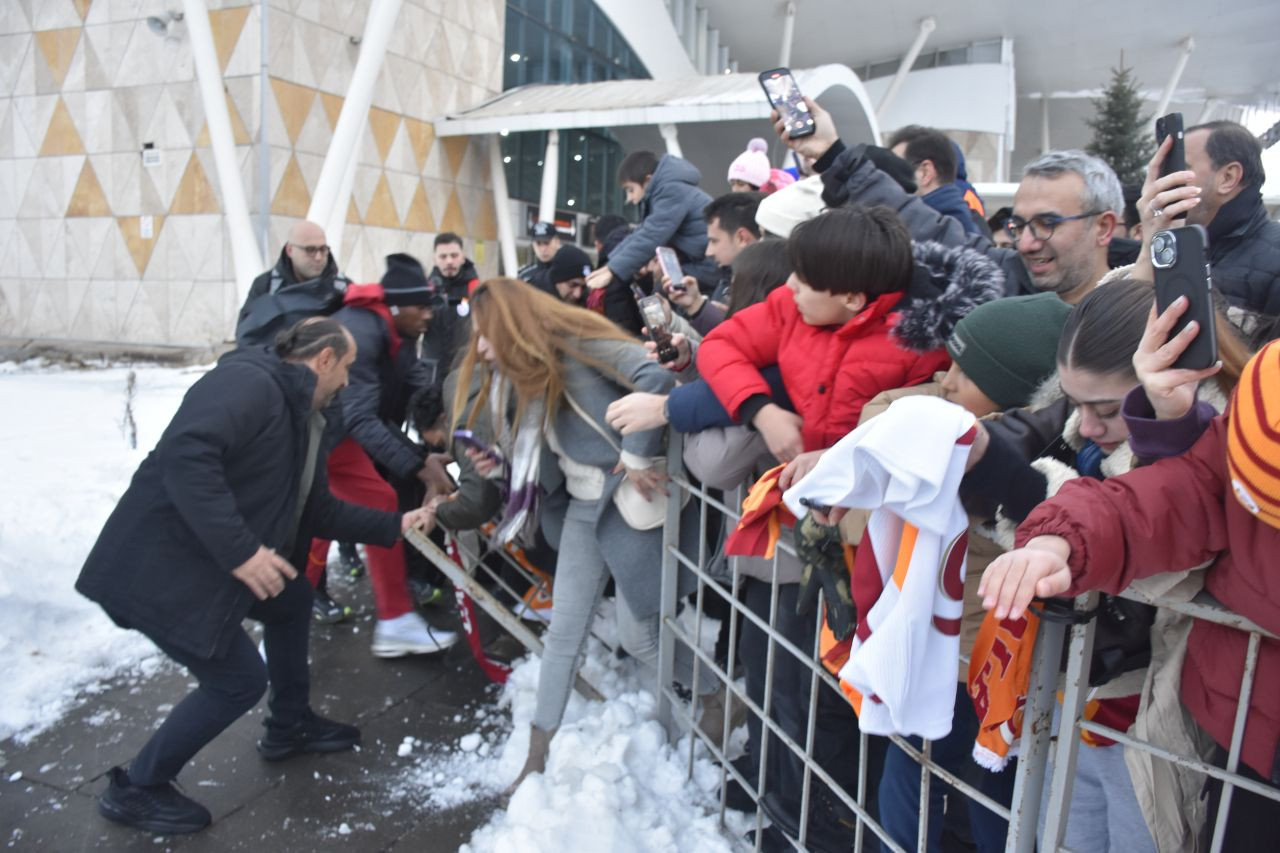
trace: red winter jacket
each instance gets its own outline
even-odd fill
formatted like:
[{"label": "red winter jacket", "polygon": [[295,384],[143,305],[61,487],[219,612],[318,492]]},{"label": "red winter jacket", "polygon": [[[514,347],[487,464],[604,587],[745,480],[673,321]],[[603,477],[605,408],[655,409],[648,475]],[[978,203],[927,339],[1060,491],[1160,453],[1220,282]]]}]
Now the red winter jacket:
[{"label": "red winter jacket", "polygon": [[944,349],[935,349],[923,354],[906,349],[890,336],[899,314],[894,310],[905,297],[901,292],[883,295],[842,326],[813,327],[802,320],[790,289],[779,286],[761,303],[742,309],[709,333],[698,349],[698,370],[731,415],[738,419],[743,402],[754,395],[771,393],[759,368],[777,364],[785,387],[801,418],[805,450],[826,449],[856,427],[863,405],[882,391],[919,384],[950,365]]},{"label": "red winter jacket", "polygon": [[[1164,571],[1183,570],[1216,558],[1205,579],[1205,589],[1227,607],[1273,633],[1280,633],[1280,531],[1256,519],[1234,498],[1226,463],[1227,417],[1219,416],[1188,452],[1101,482],[1086,478],[1075,479],[1032,512],[1018,529],[1017,545],[1039,535],[1058,535],[1070,542],[1073,583],[1069,596],[1094,588],[1115,594],[1134,580]],[[1223,747],[1229,747],[1246,654],[1248,634],[1197,619],[1188,638],[1188,652],[1182,672],[1181,699],[1199,724]],[[1280,643],[1263,638],[1244,736],[1242,758],[1264,778],[1271,778],[1280,740]]]}]

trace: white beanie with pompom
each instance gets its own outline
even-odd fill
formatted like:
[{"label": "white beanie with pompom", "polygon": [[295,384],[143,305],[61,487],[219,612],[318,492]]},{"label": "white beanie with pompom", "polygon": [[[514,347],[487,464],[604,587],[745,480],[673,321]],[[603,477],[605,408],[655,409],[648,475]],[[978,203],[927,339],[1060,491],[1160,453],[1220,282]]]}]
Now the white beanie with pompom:
[{"label": "white beanie with pompom", "polygon": [[750,140],[746,150],[733,161],[728,170],[727,180],[732,181],[736,180],[743,181],[757,188],[769,181],[771,166],[767,156],[768,144],[764,139],[756,137]]}]

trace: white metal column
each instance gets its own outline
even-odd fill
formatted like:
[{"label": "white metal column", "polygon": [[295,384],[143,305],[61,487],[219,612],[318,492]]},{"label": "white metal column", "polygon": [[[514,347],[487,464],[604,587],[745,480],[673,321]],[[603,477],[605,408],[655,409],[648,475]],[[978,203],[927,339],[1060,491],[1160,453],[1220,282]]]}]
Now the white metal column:
[{"label": "white metal column", "polygon": [[[325,231],[327,240],[335,252],[341,251],[347,217],[359,159],[360,149],[358,141],[363,135],[367,122],[367,117],[360,122],[356,137],[357,143],[352,148],[333,207],[327,220],[321,223]],[[342,260],[340,255],[338,261]]]},{"label": "white metal column", "polygon": [[558,169],[560,160],[559,145],[559,132],[555,129],[548,131],[546,148],[544,153],[542,177],[538,217],[540,221],[550,222],[554,220],[558,185]]},{"label": "white metal column", "polygon": [[1180,51],[1174,68],[1167,83],[1155,113],[1156,116],[1163,116],[1166,112],[1191,54],[1195,48],[1195,43],[1193,37],[1187,36],[1180,45]]},{"label": "white metal column", "polygon": [[308,220],[319,222],[331,222],[344,178],[363,129],[372,100],[373,89],[382,66],[388,42],[398,16],[402,0],[372,0],[356,65],[317,183],[307,215]]},{"label": "white metal column", "polygon": [[895,75],[882,97],[877,109],[877,119],[883,119],[889,107],[896,97],[906,76],[910,71],[929,36],[936,27],[936,19],[930,15],[919,22],[917,35],[907,54],[903,58]]},{"label": "white metal column", "polygon": [[658,126],[659,131],[666,145],[667,153],[677,157],[682,157],[682,150],[679,143],[678,136],[678,130],[676,124],[665,123]]},{"label": "white metal column", "polygon": [[237,292],[237,303],[242,303],[254,278],[261,272],[264,264],[253,229],[239,167],[221,73],[218,63],[207,8],[202,0],[184,0],[184,17],[191,41],[194,61],[207,122],[232,253]]},{"label": "white metal column", "polygon": [[794,2],[788,2],[785,8],[781,42],[779,58],[779,67],[790,67],[796,15],[796,7]]},{"label": "white metal column", "polygon": [[518,269],[514,231],[511,219],[511,209],[504,164],[501,153],[501,137],[492,133],[487,139],[489,159],[491,184],[497,225],[501,261],[503,274],[514,277]]}]

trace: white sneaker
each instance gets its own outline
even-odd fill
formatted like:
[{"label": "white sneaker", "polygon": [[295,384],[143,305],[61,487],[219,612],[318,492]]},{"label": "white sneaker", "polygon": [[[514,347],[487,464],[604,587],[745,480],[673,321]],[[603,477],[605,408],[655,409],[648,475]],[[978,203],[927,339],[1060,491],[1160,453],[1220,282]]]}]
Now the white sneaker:
[{"label": "white sneaker", "polygon": [[433,627],[416,612],[411,611],[399,617],[377,621],[372,644],[373,656],[385,658],[398,657],[410,654],[427,654],[446,650],[458,641],[458,636],[455,632]]}]

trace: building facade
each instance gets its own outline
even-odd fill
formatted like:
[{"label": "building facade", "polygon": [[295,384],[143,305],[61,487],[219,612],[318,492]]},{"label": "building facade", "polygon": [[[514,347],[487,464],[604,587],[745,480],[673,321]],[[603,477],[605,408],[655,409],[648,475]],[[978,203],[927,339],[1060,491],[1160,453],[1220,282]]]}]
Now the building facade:
[{"label": "building facade", "polygon": [[[104,0],[6,0],[0,4],[0,339],[207,347],[229,339],[239,303],[226,222],[190,41],[179,1],[126,3]],[[355,281],[377,280],[390,252],[408,251],[430,267],[433,237],[440,231],[457,231],[484,273],[496,271],[496,223],[483,142],[434,138],[433,118],[498,93],[503,81],[505,0],[403,0],[376,86],[358,150],[346,223],[334,256]],[[275,262],[290,224],[305,216],[355,68],[371,0],[271,0],[266,7],[266,48],[263,52],[263,3],[208,0],[209,14],[241,176],[265,268]]]}]

